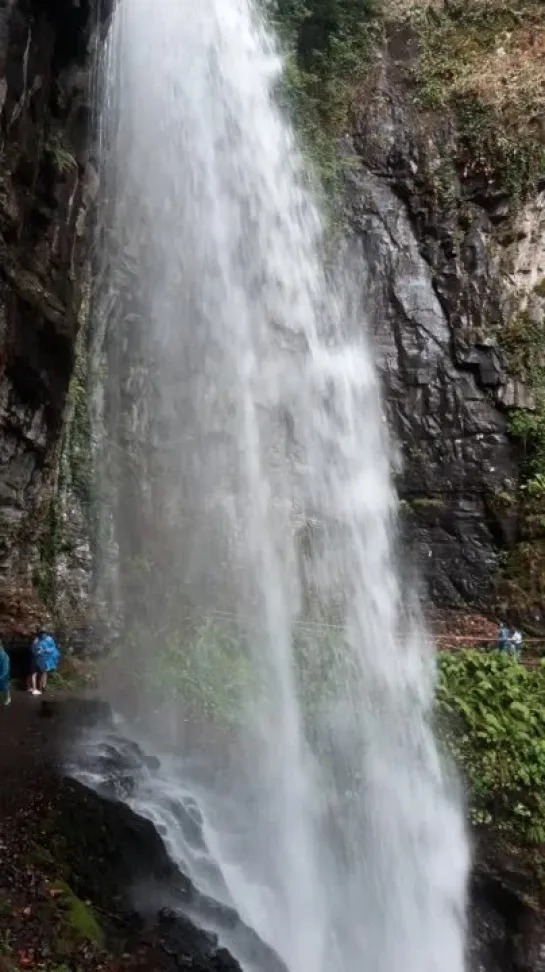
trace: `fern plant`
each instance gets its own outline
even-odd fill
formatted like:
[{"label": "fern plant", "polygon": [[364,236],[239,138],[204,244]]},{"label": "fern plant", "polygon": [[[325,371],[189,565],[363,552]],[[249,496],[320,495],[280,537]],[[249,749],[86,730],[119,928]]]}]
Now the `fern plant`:
[{"label": "fern plant", "polygon": [[77,168],[77,163],[75,158],[62,144],[59,135],[55,134],[49,138],[44,147],[44,152],[53,167],[59,174],[63,175],[67,174]]},{"label": "fern plant", "polygon": [[533,669],[527,669],[512,658],[498,653],[484,654],[472,650],[441,655],[440,674],[437,691],[437,724],[441,741],[467,780],[471,820],[478,825],[491,826],[520,842],[532,844],[545,842],[545,661]]}]

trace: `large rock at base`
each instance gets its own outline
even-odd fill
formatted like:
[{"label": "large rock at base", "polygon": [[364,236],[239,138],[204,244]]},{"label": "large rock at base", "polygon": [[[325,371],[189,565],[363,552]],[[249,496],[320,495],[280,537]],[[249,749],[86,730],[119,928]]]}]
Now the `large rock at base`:
[{"label": "large rock at base", "polygon": [[[203,895],[173,862],[156,827],[128,806],[142,776],[159,769],[159,760],[122,735],[110,706],[94,696],[67,697],[42,701],[40,711],[48,742],[43,759],[53,775],[47,789],[53,793],[46,823],[46,837],[62,873],[76,893],[106,913],[139,914],[178,968],[190,968],[198,972],[239,972],[239,965],[225,949],[219,946],[217,935],[201,928],[213,928],[236,946],[237,955],[262,972],[287,972],[277,955],[242,921],[236,910]],[[181,828],[195,832],[195,822],[186,807],[180,806],[177,811]],[[80,779],[65,775],[70,766]],[[93,780],[93,789],[81,781]]]}]

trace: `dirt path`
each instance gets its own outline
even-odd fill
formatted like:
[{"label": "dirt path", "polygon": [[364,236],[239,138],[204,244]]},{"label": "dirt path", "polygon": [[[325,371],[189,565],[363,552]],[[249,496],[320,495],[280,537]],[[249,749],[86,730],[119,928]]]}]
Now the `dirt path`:
[{"label": "dirt path", "polygon": [[37,755],[46,741],[43,721],[40,717],[42,699],[33,696],[26,692],[15,690],[13,693],[11,706],[0,708],[0,772],[3,773],[15,766],[21,765],[21,760],[27,761],[35,761]]}]

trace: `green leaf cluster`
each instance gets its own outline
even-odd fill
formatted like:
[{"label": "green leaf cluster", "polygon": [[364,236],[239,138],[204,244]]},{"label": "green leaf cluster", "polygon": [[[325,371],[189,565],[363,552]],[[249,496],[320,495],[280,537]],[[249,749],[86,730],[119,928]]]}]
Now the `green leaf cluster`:
[{"label": "green leaf cluster", "polygon": [[520,843],[533,844],[545,842],[545,662],[532,669],[527,669],[511,657],[499,653],[485,654],[470,650],[440,655],[437,693],[437,726],[441,742],[467,779],[471,819],[475,824],[492,827]]},{"label": "green leaf cluster", "polygon": [[65,148],[62,143],[61,133],[55,132],[50,134],[45,143],[44,148],[44,155],[59,175],[64,175],[77,170],[77,163],[74,155]]}]

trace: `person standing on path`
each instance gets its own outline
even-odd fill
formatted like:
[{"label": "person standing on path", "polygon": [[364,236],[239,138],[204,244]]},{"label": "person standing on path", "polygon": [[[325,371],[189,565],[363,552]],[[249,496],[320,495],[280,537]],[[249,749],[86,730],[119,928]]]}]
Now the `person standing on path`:
[{"label": "person standing on path", "polygon": [[509,630],[505,622],[501,622],[498,634],[498,648],[501,653],[508,653],[509,649],[510,639],[510,635]]},{"label": "person standing on path", "polygon": [[40,628],[32,644],[32,667],[28,690],[34,696],[41,695],[46,689],[48,674],[56,670],[60,660],[60,653],[55,641],[45,628]]},{"label": "person standing on path", "polygon": [[523,647],[523,639],[522,634],[519,629],[515,628],[512,633],[510,640],[511,652],[515,658],[520,659]]},{"label": "person standing on path", "polygon": [[0,706],[8,706],[11,702],[10,677],[10,659],[5,649],[3,642],[0,639]]}]

